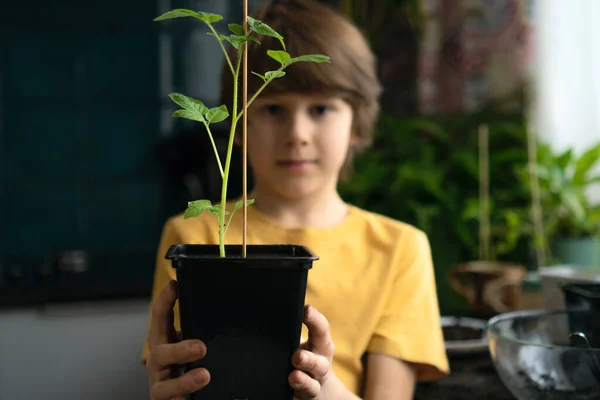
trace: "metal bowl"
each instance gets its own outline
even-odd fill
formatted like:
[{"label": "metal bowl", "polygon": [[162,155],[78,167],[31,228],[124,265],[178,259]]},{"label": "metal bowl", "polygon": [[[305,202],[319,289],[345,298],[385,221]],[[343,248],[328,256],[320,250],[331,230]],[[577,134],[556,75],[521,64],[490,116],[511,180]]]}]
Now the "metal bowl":
[{"label": "metal bowl", "polygon": [[487,332],[490,352],[495,368],[504,384],[517,399],[524,400],[544,399],[549,400],[560,399],[595,400],[600,399],[600,349],[590,347],[581,328],[591,317],[590,312],[567,310],[554,311],[544,310],[533,310],[501,314],[489,320]]}]

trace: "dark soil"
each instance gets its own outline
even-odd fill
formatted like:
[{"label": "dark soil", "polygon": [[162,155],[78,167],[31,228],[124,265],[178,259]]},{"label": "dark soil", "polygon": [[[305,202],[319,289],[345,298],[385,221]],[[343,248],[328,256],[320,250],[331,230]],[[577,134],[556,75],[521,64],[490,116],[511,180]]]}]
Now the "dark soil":
[{"label": "dark soil", "polygon": [[443,328],[443,332],[444,340],[448,341],[471,340],[477,340],[482,338],[483,334],[483,330],[460,326],[447,326]]}]

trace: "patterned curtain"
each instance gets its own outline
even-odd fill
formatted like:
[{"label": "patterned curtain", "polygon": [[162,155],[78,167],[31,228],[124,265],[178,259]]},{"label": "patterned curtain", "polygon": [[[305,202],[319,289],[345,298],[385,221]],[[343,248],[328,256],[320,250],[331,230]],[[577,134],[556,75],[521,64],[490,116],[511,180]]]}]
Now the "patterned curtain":
[{"label": "patterned curtain", "polygon": [[420,38],[418,69],[418,91],[419,111],[425,114],[434,113],[473,112],[492,105],[496,110],[517,111],[524,109],[523,97],[527,84],[531,53],[532,24],[530,20],[532,0],[421,0],[424,23]]}]

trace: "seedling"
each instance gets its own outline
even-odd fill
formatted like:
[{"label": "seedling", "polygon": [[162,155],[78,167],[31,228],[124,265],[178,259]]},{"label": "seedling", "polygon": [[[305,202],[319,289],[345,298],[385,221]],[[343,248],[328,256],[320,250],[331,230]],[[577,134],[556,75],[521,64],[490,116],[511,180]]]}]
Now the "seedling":
[{"label": "seedling", "polygon": [[[246,111],[264,89],[274,80],[285,76],[285,69],[296,62],[312,62],[319,63],[330,62],[330,57],[318,54],[301,55],[294,57],[287,53],[283,36],[263,22],[248,16],[245,26],[238,24],[229,24],[230,36],[218,34],[213,25],[223,19],[221,15],[184,9],[175,9],[165,13],[153,20],[157,21],[185,17],[195,18],[205,23],[210,30],[207,34],[216,38],[223,52],[225,59],[234,79],[232,108],[231,113],[224,104],[210,109],[201,101],[179,93],[172,93],[168,96],[183,109],[173,112],[173,117],[189,119],[204,124],[209,136],[216,158],[222,180],[221,200],[220,204],[213,204],[208,200],[196,200],[188,202],[188,206],[184,214],[184,218],[196,217],[206,210],[216,216],[219,228],[219,251],[221,257],[225,257],[225,236],[235,212],[245,206],[243,200],[236,202],[232,210],[226,210],[227,189],[231,158],[237,125],[244,112],[244,108],[238,110],[238,96],[240,68],[243,56],[243,50],[249,40],[261,45],[258,35],[273,37],[278,39],[282,46],[283,50],[267,50],[267,55],[280,63],[280,67],[273,71],[267,71],[262,74],[250,71],[255,75],[260,77],[264,82],[246,103]],[[209,125],[224,121],[231,117],[231,124],[224,169]],[[237,60],[232,61],[225,48],[224,41],[232,45],[238,52]],[[246,205],[251,205],[255,201],[248,198]]]}]

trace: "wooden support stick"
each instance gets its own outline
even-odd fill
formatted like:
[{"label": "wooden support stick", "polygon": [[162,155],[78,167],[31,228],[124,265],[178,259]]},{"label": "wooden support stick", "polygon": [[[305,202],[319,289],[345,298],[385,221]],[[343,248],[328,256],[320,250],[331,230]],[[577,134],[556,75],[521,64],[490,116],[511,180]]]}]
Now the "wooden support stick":
[{"label": "wooden support stick", "polygon": [[[242,179],[243,203],[243,210],[242,235],[243,239],[242,252],[242,257],[246,257],[247,218],[247,117],[248,113],[247,106],[247,73],[248,41],[243,44],[244,48],[243,61],[243,132],[242,149],[243,157],[242,161],[243,175]],[[245,35],[248,36],[248,0],[243,0],[243,20]]]},{"label": "wooden support stick", "polygon": [[479,127],[478,141],[479,143],[479,180],[480,202],[480,225],[479,236],[480,258],[486,261],[490,261],[490,216],[489,183],[489,130],[487,125],[483,124]]},{"label": "wooden support stick", "polygon": [[539,187],[539,182],[536,169],[537,161],[537,155],[536,136],[532,128],[528,123],[527,127],[528,159],[528,166],[531,195],[531,210],[534,229],[534,245],[538,266],[546,266],[546,241],[544,235],[541,203]]}]

